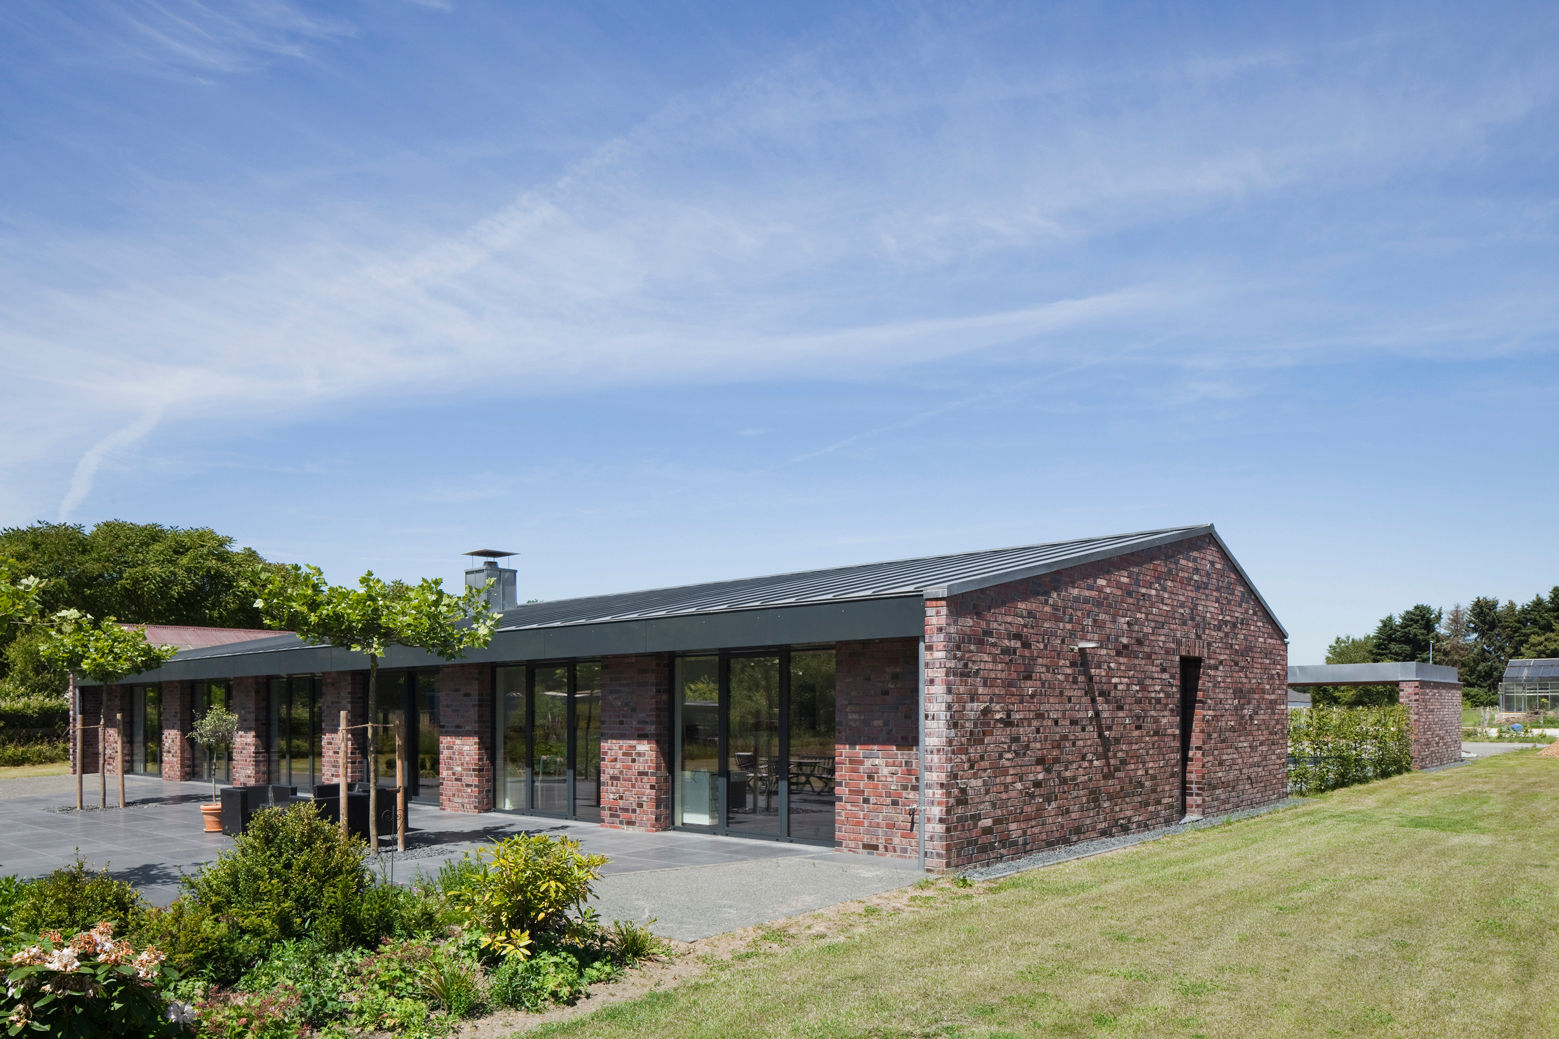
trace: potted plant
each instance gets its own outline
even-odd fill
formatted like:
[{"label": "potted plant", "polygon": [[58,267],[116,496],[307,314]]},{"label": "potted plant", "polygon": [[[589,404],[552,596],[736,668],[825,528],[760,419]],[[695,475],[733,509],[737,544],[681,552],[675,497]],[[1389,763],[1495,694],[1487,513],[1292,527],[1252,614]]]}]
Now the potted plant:
[{"label": "potted plant", "polygon": [[238,719],[235,713],[220,705],[213,705],[193,725],[188,738],[205,748],[212,785],[212,802],[201,806],[204,823],[204,833],[221,833],[221,804],[218,796],[214,763],[214,756],[218,749],[232,743],[238,727]]}]

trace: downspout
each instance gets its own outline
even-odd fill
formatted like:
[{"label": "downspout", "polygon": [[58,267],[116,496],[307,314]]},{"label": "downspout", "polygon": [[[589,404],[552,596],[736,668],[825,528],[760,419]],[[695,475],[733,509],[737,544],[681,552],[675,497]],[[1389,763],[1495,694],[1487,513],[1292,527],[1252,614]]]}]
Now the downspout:
[{"label": "downspout", "polygon": [[926,868],[926,834],[925,830],[926,794],[925,786],[926,688],[925,638],[923,633],[917,641],[918,682],[917,701],[917,824],[918,867],[923,874]]}]

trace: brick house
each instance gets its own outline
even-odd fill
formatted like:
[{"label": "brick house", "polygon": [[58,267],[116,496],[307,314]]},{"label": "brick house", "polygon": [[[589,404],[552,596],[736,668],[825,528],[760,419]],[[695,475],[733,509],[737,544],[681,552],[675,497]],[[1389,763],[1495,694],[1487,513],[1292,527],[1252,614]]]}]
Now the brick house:
[{"label": "brick house", "polygon": [[[1277,801],[1286,789],[1286,634],[1211,525],[525,605],[508,609],[490,646],[452,665],[413,651],[393,650],[380,666],[380,720],[405,724],[411,749],[410,796],[454,811],[511,811],[589,820],[611,827],[690,830],[826,845],[849,851],[915,859],[932,871],[959,870],[1062,845]],[[231,704],[242,727],[229,756],[214,765],[220,781],[313,786],[337,782],[340,711],[358,724],[366,711],[366,662],[358,655],[284,636],[184,651],[162,668],[105,694],[133,720],[130,759],[136,769],[177,781],[209,774],[182,735],[207,703]],[[368,741],[355,735],[349,750],[350,779],[364,775]],[[393,776],[389,739],[380,744],[381,776]]]}]

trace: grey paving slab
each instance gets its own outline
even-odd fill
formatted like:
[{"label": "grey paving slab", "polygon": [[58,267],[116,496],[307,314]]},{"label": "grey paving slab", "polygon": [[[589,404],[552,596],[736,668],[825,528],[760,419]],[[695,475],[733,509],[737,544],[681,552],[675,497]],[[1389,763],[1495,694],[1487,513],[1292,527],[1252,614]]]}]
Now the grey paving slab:
[{"label": "grey paving slab", "polygon": [[[668,937],[691,940],[911,884],[921,875],[913,866],[809,846],[686,832],[647,833],[605,829],[588,823],[503,813],[468,814],[444,812],[430,805],[412,804],[407,853],[381,856],[379,867],[398,883],[408,883],[488,842],[521,832],[542,832],[578,838],[584,850],[609,856],[594,904],[604,919],[656,920],[654,930]],[[107,864],[111,874],[131,882],[153,904],[166,904],[179,894],[179,880],[233,846],[230,837],[203,834],[198,804],[209,797],[209,783],[165,783],[150,777],[126,777],[127,808],[117,809],[117,789],[110,790],[110,808],[100,812],[89,776],[86,811],[74,812],[75,785],[72,777],[39,777],[25,780],[0,780],[0,872],[36,877],[69,863],[78,851],[93,868]]]}]

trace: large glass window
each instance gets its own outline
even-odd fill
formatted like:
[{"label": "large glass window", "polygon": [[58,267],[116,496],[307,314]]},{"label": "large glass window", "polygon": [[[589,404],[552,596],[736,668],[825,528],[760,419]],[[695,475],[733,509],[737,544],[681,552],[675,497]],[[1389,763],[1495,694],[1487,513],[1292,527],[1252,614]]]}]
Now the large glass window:
[{"label": "large glass window", "polygon": [[720,833],[828,843],[834,838],[835,653],[831,650],[782,650],[775,653],[687,657],[676,660],[673,679],[674,734],[673,817],[676,825],[708,827]]},{"label": "large glass window", "polygon": [[720,732],[719,657],[677,658],[674,675],[674,761],[674,822],[679,825],[714,826],[719,818]]},{"label": "large glass window", "polygon": [[[231,783],[231,745],[225,745],[218,748],[214,754],[208,755],[205,748],[196,745],[195,778],[209,783],[214,778],[217,783]],[[197,720],[211,707],[220,706],[231,710],[231,694],[229,682],[224,681],[196,682],[194,692],[194,716]]]},{"label": "large glass window", "polygon": [[601,665],[594,661],[527,666],[517,665],[496,668],[495,679],[500,716],[497,720],[499,749],[498,802],[504,809],[598,821],[600,817],[601,757]]},{"label": "large glass window", "polygon": [[378,773],[378,786],[392,790],[396,784],[396,765],[395,746],[397,726],[405,724],[408,798],[436,803],[438,799],[439,735],[437,719],[438,701],[437,671],[426,670],[381,672],[377,681],[377,728],[373,734]]},{"label": "large glass window", "polygon": [[573,782],[574,816],[580,820],[600,821],[601,737],[601,664],[592,662],[575,664],[575,688],[572,700],[573,708],[574,753]]},{"label": "large glass window", "polygon": [[161,687],[156,685],[135,686],[132,691],[130,744],[131,752],[131,771],[153,775],[160,775],[162,730],[161,717]]},{"label": "large glass window", "polygon": [[271,679],[270,687],[271,733],[270,772],[276,783],[296,787],[306,794],[322,782],[323,751],[318,678],[313,675]]},{"label": "large glass window", "polygon": [[530,781],[527,710],[527,668],[523,666],[505,666],[495,669],[496,699],[501,711],[501,720],[498,728],[500,760],[498,802],[504,810],[523,811],[529,808],[527,796]]},{"label": "large glass window", "polygon": [[412,693],[416,721],[414,754],[409,747],[408,754],[413,772],[415,793],[419,800],[437,803],[439,796],[440,733],[438,722],[439,693],[437,671],[425,671],[414,672]]}]

